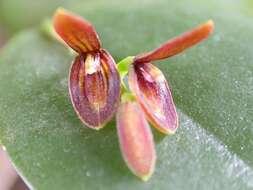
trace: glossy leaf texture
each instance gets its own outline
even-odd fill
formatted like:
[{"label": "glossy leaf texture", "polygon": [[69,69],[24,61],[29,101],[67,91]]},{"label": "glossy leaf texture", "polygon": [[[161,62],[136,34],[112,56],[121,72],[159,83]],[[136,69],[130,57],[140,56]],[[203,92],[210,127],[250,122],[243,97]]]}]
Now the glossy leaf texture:
[{"label": "glossy leaf texture", "polygon": [[82,54],[76,57],[76,58],[70,69],[69,84],[69,91],[72,103],[74,107],[76,112],[81,120],[88,126],[95,129],[99,129],[105,125],[112,117],[116,110],[119,102],[120,94],[120,80],[118,72],[116,66],[116,64],[110,54],[104,50],[99,51],[101,52],[96,53],[92,53]]},{"label": "glossy leaf texture", "polygon": [[136,63],[131,66],[129,70],[128,79],[130,88],[133,93],[145,112],[147,117],[152,124],[158,129],[162,132],[166,134],[174,134],[178,126],[178,119],[175,105],[174,104],[171,92],[165,77],[161,71],[156,67],[150,63]]},{"label": "glossy leaf texture", "polygon": [[125,161],[129,168],[132,172],[146,182],[150,178],[154,170],[155,164],[156,156],[152,133],[148,123],[142,110],[138,103],[134,102],[126,102],[119,106],[117,117],[117,128],[120,145],[121,151]]},{"label": "glossy leaf texture", "polygon": [[[135,177],[126,166],[120,152],[115,121],[110,122],[108,126],[98,132],[84,127],[73,109],[68,92],[68,75],[71,61],[74,59],[63,45],[47,38],[36,29],[28,30],[14,36],[5,48],[1,50],[0,61],[0,138],[18,171],[28,184],[36,189],[46,190],[50,189],[59,190],[101,189],[106,190],[132,190],[205,189],[205,190],[222,189],[227,190],[252,189],[253,165],[252,98],[253,48],[252,43],[253,39],[252,4],[247,0],[236,1],[226,0],[221,1],[193,0],[174,1],[170,0],[144,1],[95,1],[76,1],[64,7],[80,15],[90,21],[99,33],[103,45],[118,62],[125,57],[148,51],[168,40],[210,19],[215,21],[215,33],[203,43],[167,60],[152,63],[161,70],[169,83],[178,114],[179,127],[175,135],[165,136],[153,129],[157,155],[156,168],[150,180],[145,183]],[[6,10],[0,14],[6,14],[11,21],[16,13],[20,25],[25,15],[20,13],[31,11],[30,6],[16,6],[16,11]],[[13,0],[6,0],[5,3],[20,2]],[[26,11],[18,11],[27,7]]]}]

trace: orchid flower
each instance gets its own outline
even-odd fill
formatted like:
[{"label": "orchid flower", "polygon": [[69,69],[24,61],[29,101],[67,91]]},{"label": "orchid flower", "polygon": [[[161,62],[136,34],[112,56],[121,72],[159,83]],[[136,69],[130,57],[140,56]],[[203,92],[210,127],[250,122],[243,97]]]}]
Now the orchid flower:
[{"label": "orchid flower", "polygon": [[93,26],[87,21],[80,17],[62,9],[58,9],[54,15],[53,24],[55,31],[64,42],[78,54],[72,64],[69,73],[69,92],[71,101],[75,111],[82,122],[87,126],[93,129],[101,129],[111,119],[116,111],[117,130],[119,139],[120,148],[124,159],[130,170],[144,181],[148,180],[154,171],[156,159],[156,152],[152,133],[148,121],[156,128],[164,134],[174,134],[178,127],[178,117],[169,86],[162,72],[156,67],[151,62],[168,58],[177,54],[207,38],[213,29],[213,22],[210,21],[186,33],[167,42],[156,49],[150,52],[128,57],[119,62],[117,66],[112,56],[105,50],[101,48],[101,43],[97,34]]},{"label": "orchid flower", "polygon": [[[208,22],[186,33],[167,42],[151,52],[145,53],[132,57],[128,57],[120,62],[118,66],[120,73],[123,89],[125,92],[121,97],[122,103],[117,114],[117,126],[121,150],[125,161],[132,172],[144,180],[146,180],[153,174],[156,156],[154,151],[153,138],[149,126],[145,120],[147,118],[152,125],[164,134],[174,134],[178,127],[178,117],[169,86],[161,70],[160,70],[150,62],[167,58],[173,56],[198,43],[207,38],[212,31],[214,25],[212,21],[208,21]],[[128,85],[124,81],[126,76],[128,79]]]},{"label": "orchid flower", "polygon": [[74,108],[81,121],[87,126],[94,129],[100,129],[110,120],[117,109],[120,97],[120,77],[114,60],[107,50],[101,48],[101,43],[97,34],[93,26],[87,21],[80,17],[62,9],[58,9],[54,15],[53,24],[55,31],[72,49],[78,53],[74,61],[71,66],[69,74],[69,94]]}]

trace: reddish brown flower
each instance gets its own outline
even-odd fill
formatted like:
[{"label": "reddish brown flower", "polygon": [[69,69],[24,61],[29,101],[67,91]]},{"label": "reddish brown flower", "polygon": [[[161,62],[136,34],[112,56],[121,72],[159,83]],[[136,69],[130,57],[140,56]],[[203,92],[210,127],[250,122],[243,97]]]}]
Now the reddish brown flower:
[{"label": "reddish brown flower", "polygon": [[[120,81],[123,89],[121,97],[122,102],[118,109],[117,118],[117,128],[120,146],[123,157],[127,165],[132,172],[143,180],[148,180],[154,170],[156,159],[156,153],[152,133],[146,118],[158,129],[165,134],[174,134],[178,126],[178,117],[169,86],[163,74],[158,68],[151,64],[152,61],[164,59],[177,54],[207,38],[213,29],[213,22],[209,21],[191,31],[169,41],[158,48],[150,52],[127,58],[120,62],[117,67],[111,55],[105,50],[101,48],[101,43],[95,30],[89,22],[78,16],[60,9],[55,13],[54,20],[54,28],[58,35],[74,50],[78,53],[71,67],[69,77],[69,91],[72,103],[75,110],[80,119],[89,127],[96,129],[103,127],[112,117],[117,108],[120,97]],[[128,82],[131,93],[124,82],[124,77],[128,72]]]},{"label": "reddish brown flower", "polygon": [[101,44],[98,36],[93,26],[87,21],[80,17],[62,9],[58,9],[54,15],[53,24],[56,32],[69,46],[79,54],[75,59],[71,67],[69,77],[69,91],[72,103],[75,110],[80,119],[89,127],[96,129],[103,127],[112,117],[116,110],[119,101],[120,93],[120,77],[114,60],[110,54],[105,50],[101,48]]},{"label": "reddish brown flower", "polygon": [[[133,93],[135,99],[132,97],[131,92],[127,92],[126,85],[123,85],[126,92],[122,96],[122,102],[117,114],[117,126],[120,146],[125,162],[132,172],[144,180],[148,180],[152,174],[154,169],[156,157],[152,134],[145,117],[158,129],[165,134],[174,134],[178,126],[178,118],[176,110],[168,84],[162,72],[156,67],[149,62],[162,59],[175,55],[207,38],[213,29],[213,22],[211,21],[198,27],[189,32],[182,35],[166,43],[153,51],[133,57],[127,57],[118,64],[118,68],[121,74],[122,81],[128,70],[128,82],[130,89]],[[139,105],[135,102],[136,99]]]},{"label": "reddish brown flower", "polygon": [[128,77],[129,86],[134,95],[136,99],[140,104],[145,112],[148,119],[153,125],[162,132],[168,134],[173,134],[178,127],[178,119],[176,110],[171,93],[170,89],[166,80],[162,72],[156,67],[149,62],[167,58],[177,54],[190,47],[198,43],[207,38],[213,29],[213,21],[208,21],[208,22],[196,28],[191,31],[184,34],[169,41],[162,45],[158,48],[150,52],[138,55],[135,57],[132,65],[130,65]]}]

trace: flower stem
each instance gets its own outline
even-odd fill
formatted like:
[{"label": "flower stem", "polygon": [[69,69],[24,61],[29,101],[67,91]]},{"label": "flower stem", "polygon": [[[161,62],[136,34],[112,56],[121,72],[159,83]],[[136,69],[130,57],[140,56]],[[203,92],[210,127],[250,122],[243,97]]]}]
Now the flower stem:
[{"label": "flower stem", "polygon": [[123,102],[130,101],[134,101],[135,99],[135,98],[127,86],[125,80],[127,73],[128,75],[129,66],[133,63],[134,59],[134,56],[129,56],[119,62],[117,65],[118,70],[120,75],[121,85],[121,101]]},{"label": "flower stem", "polygon": [[134,56],[129,56],[119,62],[117,65],[117,66],[120,76],[122,88],[123,88],[128,91],[129,91],[127,87],[127,85],[126,85],[124,80],[128,72],[129,66],[133,63],[134,59]]}]

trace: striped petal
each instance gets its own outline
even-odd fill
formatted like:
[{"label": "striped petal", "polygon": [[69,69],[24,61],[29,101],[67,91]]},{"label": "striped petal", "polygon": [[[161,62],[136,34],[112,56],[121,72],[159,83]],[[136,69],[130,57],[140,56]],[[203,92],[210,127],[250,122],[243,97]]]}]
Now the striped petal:
[{"label": "striped petal", "polygon": [[119,74],[116,68],[116,64],[110,54],[104,50],[101,50],[97,53],[91,53],[81,54],[78,56],[76,58],[70,69],[69,86],[69,91],[72,103],[74,107],[76,112],[81,120],[89,127],[96,129],[103,127],[112,117],[117,108],[119,100],[120,94],[120,79]]},{"label": "striped petal", "polygon": [[150,52],[138,55],[135,58],[135,62],[142,63],[150,62],[152,61],[164,59],[175,55],[193,46],[198,43],[207,38],[212,31],[213,31],[214,25],[213,20],[212,22],[211,20],[206,23],[196,28],[191,31],[186,33],[171,40],[170,40],[156,49]]},{"label": "striped petal", "polygon": [[73,49],[79,53],[92,52],[90,51],[99,50],[100,48],[100,41],[98,36],[93,26],[87,21],[80,17],[62,9],[58,9],[55,14],[54,17],[53,22],[54,28],[57,34]]},{"label": "striped petal", "polygon": [[156,159],[156,154],[152,135],[151,130],[145,118],[145,116],[138,104],[135,102],[126,102],[122,103],[118,110],[117,115],[117,128],[120,146],[123,157],[127,165],[132,172],[146,182],[152,174],[153,173]]},{"label": "striped petal", "polygon": [[176,130],[178,126],[178,119],[176,110],[168,84],[164,76],[160,70],[156,67],[149,63],[141,64],[143,63],[136,63],[130,66],[128,78],[129,86],[131,90],[134,94],[137,100],[140,104],[144,110],[149,121],[158,129],[162,132],[166,134],[173,134]]}]

